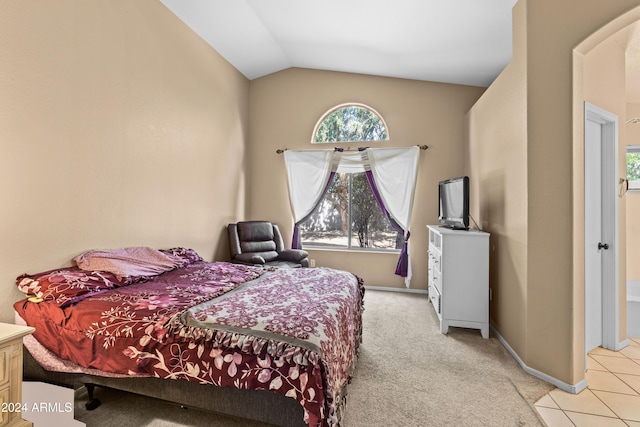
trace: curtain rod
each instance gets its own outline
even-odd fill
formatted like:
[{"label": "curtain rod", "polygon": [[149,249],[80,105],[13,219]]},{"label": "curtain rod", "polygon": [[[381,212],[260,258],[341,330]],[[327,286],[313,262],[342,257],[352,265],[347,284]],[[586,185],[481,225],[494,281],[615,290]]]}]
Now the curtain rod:
[{"label": "curtain rod", "polygon": [[[348,147],[345,149],[338,147],[334,147],[335,152],[336,151],[345,152],[350,152],[363,151],[369,148],[371,147],[360,147],[356,149],[350,149],[352,148]],[[277,149],[276,152],[278,154],[283,154],[286,150],[287,152],[288,148],[283,148],[285,149]],[[416,145],[422,150],[426,150],[430,147],[427,145]],[[397,148],[395,147],[390,147],[393,148]]]}]

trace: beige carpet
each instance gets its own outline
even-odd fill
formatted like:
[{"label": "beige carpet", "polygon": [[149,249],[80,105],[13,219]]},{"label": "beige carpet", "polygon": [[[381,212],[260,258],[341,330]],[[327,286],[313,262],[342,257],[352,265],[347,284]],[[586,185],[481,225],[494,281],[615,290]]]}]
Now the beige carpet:
[{"label": "beige carpet", "polygon": [[[544,426],[533,407],[534,402],[555,387],[524,372],[496,338],[483,339],[478,330],[451,328],[449,335],[439,334],[436,316],[426,297],[422,295],[367,290],[365,297],[364,334],[360,357],[353,381],[349,388],[348,402],[343,427],[385,426],[505,426]],[[150,399],[111,390],[96,389],[96,395],[103,403],[96,411],[85,411],[83,398],[76,399],[75,418],[90,427],[124,426],[146,426],[153,427],[176,426],[255,426],[259,424],[190,409],[186,410]]]},{"label": "beige carpet", "polygon": [[440,334],[436,314],[425,296],[410,294],[368,291],[365,295],[365,325],[364,340],[355,376],[349,389],[349,398],[344,427],[380,425],[385,426],[543,426],[532,404],[551,390],[553,386],[524,372],[513,358],[493,335],[487,340],[482,338],[479,330],[451,328],[448,335]]}]

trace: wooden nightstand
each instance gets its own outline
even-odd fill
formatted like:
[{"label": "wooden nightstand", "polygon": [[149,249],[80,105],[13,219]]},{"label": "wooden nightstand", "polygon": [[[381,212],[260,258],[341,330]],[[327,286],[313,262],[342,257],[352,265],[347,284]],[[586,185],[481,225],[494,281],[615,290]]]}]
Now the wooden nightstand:
[{"label": "wooden nightstand", "polygon": [[0,427],[32,427],[32,422],[22,419],[22,410],[23,406],[22,397],[23,351],[22,337],[32,333],[36,330],[32,327],[16,325],[12,324],[0,323]]}]

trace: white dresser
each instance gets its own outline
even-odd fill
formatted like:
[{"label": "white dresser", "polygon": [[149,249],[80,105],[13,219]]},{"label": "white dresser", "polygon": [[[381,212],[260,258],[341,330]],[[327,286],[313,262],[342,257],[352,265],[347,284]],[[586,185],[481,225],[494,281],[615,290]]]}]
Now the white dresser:
[{"label": "white dresser", "polygon": [[0,427],[29,427],[33,425],[30,421],[26,421],[22,417],[24,410],[22,396],[23,350],[22,337],[32,333],[35,329],[31,327],[0,323],[0,405],[1,409],[0,416]]},{"label": "white dresser", "polygon": [[489,233],[475,230],[455,230],[440,226],[428,225],[429,237],[429,284],[428,288],[429,298],[440,320],[440,333],[447,334],[450,326],[481,329],[482,338],[489,338]]}]

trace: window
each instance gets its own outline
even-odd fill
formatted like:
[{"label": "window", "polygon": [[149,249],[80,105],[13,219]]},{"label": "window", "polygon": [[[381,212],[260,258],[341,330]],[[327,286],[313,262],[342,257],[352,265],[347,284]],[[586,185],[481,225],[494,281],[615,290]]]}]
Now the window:
[{"label": "window", "polygon": [[319,247],[353,249],[390,250],[400,250],[404,240],[402,234],[395,231],[391,224],[380,208],[372,192],[366,177],[365,173],[336,173],[334,179],[324,197],[308,219],[299,225],[303,247]]},{"label": "window", "polygon": [[626,147],[626,155],[627,173],[628,187],[629,191],[640,192],[640,145],[630,145]]},{"label": "window", "polygon": [[[386,250],[400,250],[404,241],[403,235],[395,230],[376,201],[364,172],[337,172],[323,198],[311,215],[299,225],[302,246],[353,249]],[[381,116],[371,108],[362,104],[350,103],[336,106],[323,115],[316,125],[313,134],[312,143],[360,142],[388,140],[387,126]]]},{"label": "window", "polygon": [[372,109],[364,105],[351,103],[340,105],[328,111],[318,122],[313,132],[312,143],[355,142],[388,140],[388,134],[386,125],[380,115]]}]

